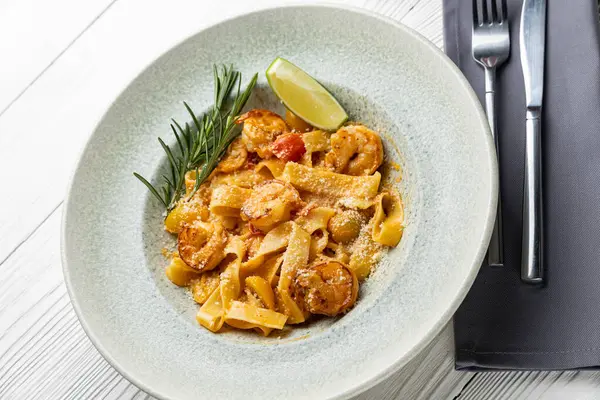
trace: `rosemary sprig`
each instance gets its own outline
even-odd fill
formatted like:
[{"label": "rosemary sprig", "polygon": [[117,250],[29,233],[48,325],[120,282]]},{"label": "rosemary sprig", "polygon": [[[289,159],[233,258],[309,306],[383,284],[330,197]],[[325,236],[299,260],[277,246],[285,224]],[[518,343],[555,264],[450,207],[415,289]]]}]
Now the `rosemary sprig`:
[{"label": "rosemary sprig", "polygon": [[[253,76],[243,92],[241,92],[241,73],[233,69],[232,65],[219,68],[215,64],[213,68],[214,78],[214,106],[207,112],[198,118],[188,104],[183,103],[191,117],[193,128],[187,123],[182,127],[177,121],[172,120],[171,128],[176,140],[176,145],[173,150],[161,138],[157,138],[166,155],[169,162],[170,176],[162,175],[164,185],[158,189],[138,173],[134,172],[134,176],[140,180],[163,205],[167,211],[171,210],[185,193],[185,172],[192,170],[196,170],[196,179],[194,187],[189,197],[191,198],[216,167],[230,145],[240,132],[236,127],[235,121],[246,103],[256,83],[257,73]],[[228,101],[232,92],[237,87],[232,103]]]}]

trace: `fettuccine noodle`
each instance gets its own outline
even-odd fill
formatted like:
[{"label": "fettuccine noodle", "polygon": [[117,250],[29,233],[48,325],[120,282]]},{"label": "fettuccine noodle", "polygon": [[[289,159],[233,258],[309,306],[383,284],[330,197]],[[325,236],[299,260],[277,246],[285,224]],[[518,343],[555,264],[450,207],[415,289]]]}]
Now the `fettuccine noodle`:
[{"label": "fettuccine noodle", "polygon": [[174,253],[166,270],[167,277],[176,285],[190,288],[194,300],[200,304],[196,317],[199,324],[213,332],[219,332],[225,324],[235,329],[254,330],[266,336],[289,325],[305,323],[313,314],[338,315],[350,310],[357,298],[359,282],[368,277],[385,248],[397,246],[403,234],[404,214],[401,196],[393,190],[381,190],[381,175],[377,170],[382,162],[383,148],[378,134],[361,125],[346,125],[334,134],[318,130],[296,133],[277,114],[258,109],[240,118],[244,124],[240,138],[236,139],[215,171],[190,198],[195,179],[193,170],[186,177],[187,197],[181,200],[165,219],[165,229],[178,235],[178,252]]}]

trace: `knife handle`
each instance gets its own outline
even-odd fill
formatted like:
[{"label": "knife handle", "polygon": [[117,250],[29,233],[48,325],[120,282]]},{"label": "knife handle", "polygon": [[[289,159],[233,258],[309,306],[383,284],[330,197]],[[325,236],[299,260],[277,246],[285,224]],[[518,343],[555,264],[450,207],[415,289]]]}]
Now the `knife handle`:
[{"label": "knife handle", "polygon": [[523,226],[521,272],[521,280],[526,283],[537,284],[543,282],[543,245],[542,194],[541,144],[541,108],[532,110],[527,110],[526,121],[525,166],[523,201]]},{"label": "knife handle", "polygon": [[[485,103],[486,113],[494,142],[499,164],[499,152],[495,104],[496,69],[492,67],[485,67]],[[487,255],[487,265],[496,267],[503,266],[503,240],[502,217],[501,195],[499,189],[498,196],[497,211],[496,218],[489,245]]]}]

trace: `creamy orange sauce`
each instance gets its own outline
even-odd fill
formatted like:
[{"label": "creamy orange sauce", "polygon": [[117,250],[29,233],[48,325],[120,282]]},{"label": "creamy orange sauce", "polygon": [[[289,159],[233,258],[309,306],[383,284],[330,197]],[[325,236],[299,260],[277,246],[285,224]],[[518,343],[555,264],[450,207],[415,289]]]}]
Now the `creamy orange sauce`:
[{"label": "creamy orange sauce", "polygon": [[[379,260],[383,250],[398,243],[402,234],[401,197],[394,192],[381,192],[379,170],[383,162],[383,146],[379,134],[360,124],[347,124],[334,133],[315,130],[294,118],[291,126],[279,116],[267,110],[252,110],[238,119],[243,125],[241,136],[232,143],[217,168],[190,199],[195,183],[195,172],[186,174],[186,195],[165,219],[165,230],[178,235],[178,248],[167,270],[167,275],[176,285],[189,287],[195,301],[202,305],[197,316],[198,323],[216,333],[225,325],[239,329],[253,329],[265,335],[286,325],[306,322],[312,314],[339,315],[351,309],[357,298],[359,282],[367,278]],[[400,165],[390,162],[390,167],[400,171]]]}]

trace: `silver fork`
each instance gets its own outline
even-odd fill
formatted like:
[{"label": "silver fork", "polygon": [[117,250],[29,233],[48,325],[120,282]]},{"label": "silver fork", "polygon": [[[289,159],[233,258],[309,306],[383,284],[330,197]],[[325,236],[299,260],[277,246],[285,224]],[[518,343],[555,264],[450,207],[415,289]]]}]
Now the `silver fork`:
[{"label": "silver fork", "polygon": [[[488,120],[495,144],[497,153],[499,158],[495,105],[496,69],[508,59],[510,52],[510,44],[508,20],[506,0],[473,0],[473,15],[472,50],[473,58],[485,69],[485,107]],[[503,266],[503,245],[501,197],[499,192],[497,215],[487,255],[488,264],[494,266]]]}]

